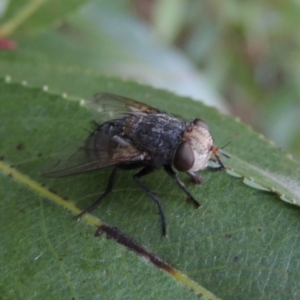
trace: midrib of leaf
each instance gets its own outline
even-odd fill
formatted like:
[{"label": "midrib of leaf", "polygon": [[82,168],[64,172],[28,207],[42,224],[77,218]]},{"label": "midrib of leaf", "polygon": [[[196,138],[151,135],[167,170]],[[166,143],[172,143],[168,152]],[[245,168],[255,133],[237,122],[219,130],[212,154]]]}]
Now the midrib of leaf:
[{"label": "midrib of leaf", "polygon": [[[21,183],[36,193],[38,193],[59,205],[67,209],[76,215],[82,211],[75,206],[71,200],[66,201],[61,197],[59,195],[52,192],[27,176],[23,174],[16,169],[11,167],[7,164],[0,160],[0,171]],[[171,270],[167,273],[171,276],[177,281],[183,285],[193,290],[196,294],[201,295],[203,299],[212,300],[218,300],[218,298],[209,291],[194,281],[190,279],[187,275],[180,271],[175,268],[171,267]],[[104,223],[99,219],[90,214],[86,214],[81,218],[89,224],[95,227],[101,227]],[[53,247],[48,245],[48,246],[53,252]],[[71,288],[71,284],[69,284],[73,294],[75,291]],[[67,276],[66,277],[67,282],[69,282]],[[65,274],[65,271],[62,272]]]}]

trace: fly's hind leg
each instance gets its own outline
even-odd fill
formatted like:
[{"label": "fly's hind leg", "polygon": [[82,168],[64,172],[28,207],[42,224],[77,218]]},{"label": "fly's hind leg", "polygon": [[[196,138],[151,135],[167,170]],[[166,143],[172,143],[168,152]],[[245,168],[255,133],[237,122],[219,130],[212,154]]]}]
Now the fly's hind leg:
[{"label": "fly's hind leg", "polygon": [[119,168],[115,167],[114,168],[108,180],[108,182],[106,188],[104,192],[92,205],[88,207],[75,217],[76,220],[79,220],[83,215],[92,211],[100,205],[102,201],[112,190],[115,180],[118,169]]},{"label": "fly's hind leg", "polygon": [[165,237],[167,233],[166,224],[166,220],[165,216],[160,199],[143,184],[140,180],[141,177],[149,174],[155,170],[154,168],[148,167],[144,167],[143,169],[133,176],[133,177],[135,181],[138,185],[148,196],[157,206],[161,220],[162,226],[162,236]]}]

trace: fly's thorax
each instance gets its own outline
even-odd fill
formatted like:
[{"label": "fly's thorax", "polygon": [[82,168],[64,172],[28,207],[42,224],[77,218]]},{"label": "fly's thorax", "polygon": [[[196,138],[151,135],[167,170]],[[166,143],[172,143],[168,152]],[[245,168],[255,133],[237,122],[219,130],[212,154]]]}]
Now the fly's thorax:
[{"label": "fly's thorax", "polygon": [[134,146],[142,152],[147,152],[152,159],[157,162],[160,161],[162,165],[171,163],[175,149],[176,150],[177,146],[181,140],[182,133],[186,127],[186,122],[185,122],[179,118],[174,117],[165,113],[156,113],[158,114],[131,115],[124,119],[123,128],[124,137],[128,138]]},{"label": "fly's thorax", "polygon": [[129,116],[124,118],[123,121],[123,130],[124,134],[129,136],[134,133],[139,124],[142,122],[142,115],[131,115]]},{"label": "fly's thorax", "polygon": [[213,140],[207,125],[200,119],[196,119],[188,124],[182,136],[182,142],[179,144],[174,156],[173,161],[174,166],[177,170],[187,172],[192,172],[205,169],[207,167],[211,154],[211,150],[213,146]]}]

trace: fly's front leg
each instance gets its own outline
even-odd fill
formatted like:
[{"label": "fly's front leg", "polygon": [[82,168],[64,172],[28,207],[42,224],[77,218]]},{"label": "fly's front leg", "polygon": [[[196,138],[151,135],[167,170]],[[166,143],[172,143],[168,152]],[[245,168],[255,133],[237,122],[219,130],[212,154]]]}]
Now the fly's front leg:
[{"label": "fly's front leg", "polygon": [[[216,166],[208,165],[207,168],[208,170],[213,171],[219,171],[225,169],[220,165]],[[215,159],[210,159],[210,161],[216,164],[218,164],[217,160]]]},{"label": "fly's front leg", "polygon": [[159,211],[160,216],[162,225],[162,236],[165,237],[167,233],[166,226],[166,220],[165,216],[160,199],[143,184],[140,180],[141,177],[149,174],[155,170],[154,168],[148,167],[144,167],[143,169],[133,176],[133,177],[135,181],[138,185],[148,196],[157,206]]},{"label": "fly's front leg", "polygon": [[[188,197],[188,201],[189,200],[193,203],[196,208],[198,208],[201,206],[199,202],[195,199],[187,189],[182,181],[180,180],[175,172],[170,165],[165,165],[164,168],[168,175],[175,179],[180,188],[183,190]],[[191,177],[193,181],[193,179],[197,182],[194,182],[200,184],[201,182],[201,178],[196,175],[192,173],[188,173]],[[194,178],[192,177],[193,175],[194,177]],[[199,181],[196,181],[197,180]]]},{"label": "fly's front leg", "polygon": [[191,178],[191,181],[195,184],[199,184],[199,186],[202,182],[202,178],[198,175],[193,172],[189,172],[189,171],[185,173]]},{"label": "fly's front leg", "polygon": [[76,220],[79,220],[83,215],[92,211],[101,204],[102,201],[111,191],[115,182],[115,180],[118,169],[119,168],[115,167],[114,168],[109,178],[108,183],[104,192],[93,204],[84,210],[79,214],[76,216],[75,217]]}]

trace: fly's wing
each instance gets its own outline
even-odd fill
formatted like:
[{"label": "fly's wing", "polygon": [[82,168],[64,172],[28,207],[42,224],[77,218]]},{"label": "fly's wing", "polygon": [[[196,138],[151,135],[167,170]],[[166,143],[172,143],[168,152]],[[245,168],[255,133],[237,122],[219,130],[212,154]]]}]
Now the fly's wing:
[{"label": "fly's wing", "polygon": [[[76,152],[64,159],[60,159],[54,168],[43,175],[47,177],[64,177],[99,169],[119,164],[134,163],[140,162],[147,159],[147,155],[139,151],[130,141],[119,135],[121,129],[108,123],[103,123],[93,134],[88,137],[83,145],[78,148]],[[90,100],[85,100],[82,104],[90,110],[96,118],[96,122],[100,122],[119,119],[125,116],[134,115],[142,115],[146,114],[159,113],[160,111],[145,104],[123,97],[111,94],[102,93],[96,95]]]},{"label": "fly's wing", "polygon": [[157,109],[140,102],[121,96],[113,94],[105,93],[99,93],[94,95],[91,99],[87,100],[82,100],[81,105],[87,108],[91,112],[94,117],[94,120],[99,124],[100,124],[112,119],[118,119],[131,114],[139,115],[143,114],[147,114],[162,113],[163,111]]},{"label": "fly's wing", "polygon": [[[54,167],[48,172],[42,175],[46,177],[65,177],[100,169],[119,164],[131,163],[131,164],[143,161],[145,158],[145,154],[140,152],[140,151],[130,144],[130,142],[118,136],[113,136],[104,132],[99,131],[94,135],[88,137],[83,146],[78,147],[77,151],[65,159],[64,158],[60,159]],[[101,144],[98,144],[100,140]]]}]

